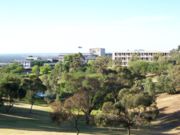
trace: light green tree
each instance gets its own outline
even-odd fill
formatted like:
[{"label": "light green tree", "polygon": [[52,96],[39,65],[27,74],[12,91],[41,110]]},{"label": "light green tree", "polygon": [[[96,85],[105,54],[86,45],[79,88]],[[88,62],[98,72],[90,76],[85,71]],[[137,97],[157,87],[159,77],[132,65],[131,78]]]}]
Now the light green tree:
[{"label": "light green tree", "polygon": [[32,73],[37,76],[41,75],[40,74],[40,69],[38,65],[36,65],[32,67]]},{"label": "light green tree", "polygon": [[50,73],[51,69],[51,66],[49,64],[45,64],[45,65],[40,67],[40,73],[42,74],[46,74]]}]

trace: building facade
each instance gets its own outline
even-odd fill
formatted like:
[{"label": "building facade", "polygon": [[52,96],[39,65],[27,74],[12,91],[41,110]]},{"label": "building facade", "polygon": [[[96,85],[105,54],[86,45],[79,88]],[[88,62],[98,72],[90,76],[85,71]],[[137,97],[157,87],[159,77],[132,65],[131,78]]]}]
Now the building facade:
[{"label": "building facade", "polygon": [[106,52],[105,53],[105,48],[90,48],[89,51],[89,53],[94,55],[101,56],[105,56]]},{"label": "building facade", "polygon": [[125,51],[123,52],[115,52],[112,54],[112,58],[113,60],[117,60],[121,61],[122,66],[128,66],[128,63],[133,56],[135,56],[139,57],[140,60],[151,61],[153,61],[154,57],[154,56],[159,55],[166,56],[164,57],[169,57],[169,52],[157,52],[153,51],[155,52],[149,51],[150,52],[146,51]]}]

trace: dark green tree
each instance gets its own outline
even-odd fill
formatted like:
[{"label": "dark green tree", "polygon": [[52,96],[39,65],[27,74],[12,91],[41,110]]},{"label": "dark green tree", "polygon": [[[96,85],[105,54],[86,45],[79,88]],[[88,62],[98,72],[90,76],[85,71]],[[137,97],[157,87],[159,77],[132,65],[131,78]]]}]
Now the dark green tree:
[{"label": "dark green tree", "polygon": [[175,85],[173,85],[173,81],[169,76],[165,75],[161,75],[158,79],[157,88],[159,93],[164,93],[175,94],[176,92]]},{"label": "dark green tree", "polygon": [[31,104],[30,113],[32,113],[32,108],[37,97],[37,93],[40,92],[44,93],[44,92],[46,89],[46,87],[40,79],[39,77],[35,76],[29,76],[31,77],[24,78],[23,81],[23,88],[27,90],[26,98],[28,99]]},{"label": "dark green tree", "polygon": [[63,67],[63,70],[67,72],[72,72],[82,70],[86,70],[84,69],[85,67],[85,59],[84,57],[81,53],[77,53],[77,54],[68,55],[64,57],[64,59],[62,63]]},{"label": "dark green tree", "polygon": [[8,105],[6,110],[8,113],[13,106],[16,99],[20,99],[24,97],[25,97],[26,92],[21,85],[21,78],[18,76],[13,74],[5,73],[0,75],[2,78],[0,80],[0,99],[2,105],[4,101],[5,102],[9,104]]},{"label": "dark green tree", "polygon": [[103,91],[101,87],[101,80],[100,82],[101,77],[97,74],[85,74],[81,72],[81,73],[66,74],[65,78],[61,80],[60,85],[62,86],[60,90],[62,96],[62,92],[65,93],[69,93],[73,95],[73,93],[80,92],[79,94],[83,95],[84,99],[84,106],[81,108],[85,115],[86,119],[86,124],[89,124],[90,120],[90,116],[92,111],[93,110],[100,106],[100,105],[103,101],[105,94],[106,96],[106,91]]},{"label": "dark green tree", "polygon": [[23,66],[21,64],[17,63],[11,63],[13,64],[9,64],[1,68],[2,71],[0,72],[7,73],[20,74],[23,72]]},{"label": "dark green tree", "polygon": [[96,58],[94,62],[91,62],[93,63],[89,66],[92,66],[93,71],[99,73],[104,73],[102,72],[110,67],[112,67],[112,62],[111,58],[102,56],[100,56]]},{"label": "dark green tree", "polygon": [[106,70],[106,73],[103,74],[103,87],[104,91],[107,91],[106,99],[107,101],[111,101],[115,103],[117,100],[119,90],[120,90],[124,88],[130,88],[133,84],[133,79],[134,79],[132,74],[131,71],[126,68],[122,68],[124,67],[117,69],[116,70],[112,69]]}]

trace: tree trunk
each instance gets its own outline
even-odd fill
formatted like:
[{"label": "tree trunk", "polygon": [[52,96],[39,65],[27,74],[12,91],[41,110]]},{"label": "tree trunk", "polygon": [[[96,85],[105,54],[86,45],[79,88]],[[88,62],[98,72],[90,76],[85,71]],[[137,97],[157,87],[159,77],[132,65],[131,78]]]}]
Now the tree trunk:
[{"label": "tree trunk", "polygon": [[130,127],[127,128],[128,134],[128,135],[132,134],[131,133]]},{"label": "tree trunk", "polygon": [[90,123],[90,115],[91,111],[87,111],[89,112],[85,113],[86,125],[89,125]]},{"label": "tree trunk", "polygon": [[32,101],[31,106],[29,113],[32,113],[33,104],[34,104]]},{"label": "tree trunk", "polygon": [[115,91],[113,91],[113,93],[114,103],[118,102],[117,101],[117,96]]},{"label": "tree trunk", "polygon": [[77,135],[79,135],[79,131],[78,124],[78,119],[75,118],[75,128],[77,132],[76,131]]},{"label": "tree trunk", "polygon": [[7,113],[9,113],[12,108],[13,108],[13,104],[8,106],[7,105],[6,112]]},{"label": "tree trunk", "polygon": [[13,105],[13,100],[10,99],[9,104],[6,109],[6,113],[9,113],[11,109],[12,109],[14,104]]}]

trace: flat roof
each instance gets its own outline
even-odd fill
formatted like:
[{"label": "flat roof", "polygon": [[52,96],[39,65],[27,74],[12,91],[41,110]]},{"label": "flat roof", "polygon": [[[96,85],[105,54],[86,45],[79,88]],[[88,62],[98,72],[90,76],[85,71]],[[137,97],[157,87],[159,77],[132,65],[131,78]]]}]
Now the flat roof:
[{"label": "flat roof", "polygon": [[168,51],[118,51],[116,52],[112,52],[115,53],[171,53]]}]

